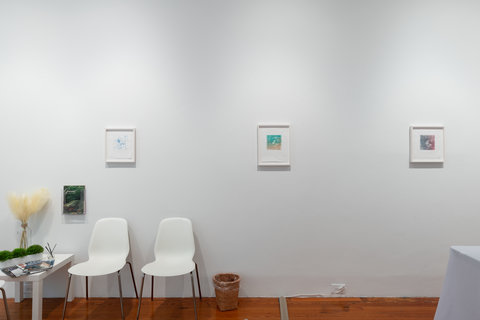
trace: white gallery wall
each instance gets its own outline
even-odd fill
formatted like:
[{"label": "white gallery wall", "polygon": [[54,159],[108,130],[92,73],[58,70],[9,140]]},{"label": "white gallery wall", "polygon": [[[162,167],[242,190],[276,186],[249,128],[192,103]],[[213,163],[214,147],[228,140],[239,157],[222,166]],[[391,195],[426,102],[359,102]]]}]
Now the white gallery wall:
[{"label": "white gallery wall", "polygon": [[[214,296],[211,277],[218,272],[234,272],[242,275],[241,296],[287,296],[299,294],[330,294],[330,283],[346,283],[349,296],[439,296],[451,245],[477,245],[480,240],[480,89],[480,3],[476,1],[359,1],[353,0],[297,1],[251,0],[243,1],[205,0],[14,1],[0,0],[0,249],[15,249],[18,226],[5,200],[8,192],[30,192],[45,186],[52,195],[47,207],[30,220],[33,242],[57,244],[57,252],[74,253],[76,262],[85,260],[90,233],[96,220],[114,215],[128,219],[135,276],[140,284],[141,266],[153,259],[153,243],[159,220],[172,216],[189,216],[194,225],[201,284],[206,296]],[[286,122],[291,124],[291,169],[261,169],[256,166],[256,125],[261,122]],[[445,126],[445,165],[419,167],[409,165],[409,126],[413,124],[440,124]],[[104,136],[106,127],[135,127],[137,131],[137,160],[134,166],[106,166]],[[62,186],[86,184],[87,214],[81,217],[62,216]],[[189,277],[156,281],[156,296],[191,296]],[[90,296],[118,296],[115,275],[91,282]],[[65,291],[65,277],[58,273],[45,283],[45,297],[62,297]],[[135,296],[127,269],[122,274],[125,295]],[[84,281],[76,281],[76,295],[85,296]]]}]

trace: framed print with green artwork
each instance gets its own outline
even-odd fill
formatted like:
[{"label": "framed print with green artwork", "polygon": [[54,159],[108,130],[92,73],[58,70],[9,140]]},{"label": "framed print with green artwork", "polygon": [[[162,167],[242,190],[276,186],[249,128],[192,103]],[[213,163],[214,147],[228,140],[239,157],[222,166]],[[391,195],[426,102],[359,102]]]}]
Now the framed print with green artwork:
[{"label": "framed print with green artwork", "polygon": [[63,187],[63,214],[77,215],[81,215],[85,214],[85,185],[67,185]]}]

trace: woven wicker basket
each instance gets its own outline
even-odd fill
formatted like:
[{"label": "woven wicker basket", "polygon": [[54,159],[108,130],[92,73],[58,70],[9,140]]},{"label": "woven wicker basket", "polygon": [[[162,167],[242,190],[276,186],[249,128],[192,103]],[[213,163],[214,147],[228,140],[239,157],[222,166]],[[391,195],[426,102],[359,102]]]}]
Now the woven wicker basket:
[{"label": "woven wicker basket", "polygon": [[237,309],[238,305],[238,297],[240,280],[240,276],[235,274],[229,273],[223,273],[217,274],[213,277],[214,288],[215,287],[216,300],[219,311],[225,311]]}]

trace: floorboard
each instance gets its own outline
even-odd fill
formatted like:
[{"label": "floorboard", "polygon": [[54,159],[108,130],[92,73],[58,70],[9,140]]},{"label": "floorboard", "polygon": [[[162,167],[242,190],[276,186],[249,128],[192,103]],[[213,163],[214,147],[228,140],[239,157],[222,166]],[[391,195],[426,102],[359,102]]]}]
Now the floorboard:
[{"label": "floorboard", "polygon": [[[433,320],[439,298],[286,298],[289,320],[304,320],[309,319],[332,320],[361,320],[365,319],[374,320]],[[198,305],[199,320],[263,320],[280,319],[279,298],[239,298],[239,309],[232,311],[221,312],[216,307],[215,298],[204,298]],[[68,304],[66,319],[71,320],[106,320],[121,319],[119,298],[91,298],[87,301],[83,298],[78,298]],[[147,298],[142,301],[141,315],[140,319],[166,319],[187,320],[194,319],[192,298],[157,298],[152,301]],[[14,303],[13,299],[7,299],[12,320],[31,320],[31,299],[26,299],[21,303]],[[50,299],[44,299],[43,310],[43,320],[56,320],[61,319],[64,299]],[[136,319],[137,308],[138,304],[136,299],[129,298],[124,300],[126,319]],[[6,319],[4,307],[1,303],[0,310],[0,320]]]}]

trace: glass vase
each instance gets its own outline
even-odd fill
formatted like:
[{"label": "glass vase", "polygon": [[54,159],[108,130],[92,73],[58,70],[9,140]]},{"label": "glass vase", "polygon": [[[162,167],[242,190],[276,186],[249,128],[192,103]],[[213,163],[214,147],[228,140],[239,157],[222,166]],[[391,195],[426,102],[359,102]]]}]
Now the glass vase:
[{"label": "glass vase", "polygon": [[19,245],[19,248],[23,248],[26,249],[29,247],[31,239],[31,230],[27,223],[22,223],[19,230],[17,232],[18,241]]}]

